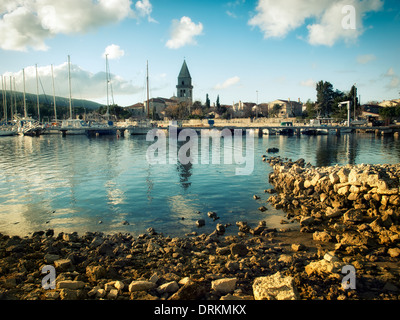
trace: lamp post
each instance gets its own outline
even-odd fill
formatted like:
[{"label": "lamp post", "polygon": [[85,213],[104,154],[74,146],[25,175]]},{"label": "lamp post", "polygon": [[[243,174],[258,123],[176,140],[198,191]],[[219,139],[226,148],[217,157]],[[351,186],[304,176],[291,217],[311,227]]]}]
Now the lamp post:
[{"label": "lamp post", "polygon": [[340,102],[339,105],[346,105],[347,103],[347,127],[350,127],[350,101],[346,101],[344,102]]},{"label": "lamp post", "polygon": [[258,90],[256,90],[256,119],[258,116]]}]

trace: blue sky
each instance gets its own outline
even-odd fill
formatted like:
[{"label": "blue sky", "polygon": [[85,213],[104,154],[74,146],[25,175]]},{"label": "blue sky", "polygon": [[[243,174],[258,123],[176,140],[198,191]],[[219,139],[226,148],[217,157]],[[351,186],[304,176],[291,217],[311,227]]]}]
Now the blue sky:
[{"label": "blue sky", "polygon": [[[193,79],[195,99],[204,101],[207,93],[213,103],[219,94],[221,103],[229,104],[240,101],[267,102],[277,99],[316,100],[315,83],[322,80],[331,82],[336,89],[347,92],[353,84],[357,85],[361,101],[396,99],[400,97],[400,66],[399,62],[400,42],[400,2],[396,0],[281,0],[232,0],[228,1],[170,0],[3,0],[0,4],[0,72],[6,78],[15,77],[17,90],[22,91],[22,69],[25,69],[27,91],[36,92],[36,63],[41,83],[40,93],[52,94],[50,65],[54,65],[56,95],[68,96],[67,55],[71,56],[72,72],[72,94],[74,98],[85,98],[106,103],[105,61],[104,54],[107,47],[115,103],[124,106],[145,100],[146,61],[149,61],[151,97],[171,97],[176,91],[177,76],[185,58]],[[354,22],[355,29],[347,29]]]}]

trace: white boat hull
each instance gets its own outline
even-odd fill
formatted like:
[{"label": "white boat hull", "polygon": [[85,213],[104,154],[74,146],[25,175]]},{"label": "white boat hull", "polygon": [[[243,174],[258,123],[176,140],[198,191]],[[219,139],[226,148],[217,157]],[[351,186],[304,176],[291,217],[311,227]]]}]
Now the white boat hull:
[{"label": "white boat hull", "polygon": [[340,133],[343,134],[352,133],[352,129],[350,128],[342,128],[341,130],[340,128]]},{"label": "white boat hull", "polygon": [[13,136],[17,134],[18,133],[14,130],[0,130],[0,136]]}]

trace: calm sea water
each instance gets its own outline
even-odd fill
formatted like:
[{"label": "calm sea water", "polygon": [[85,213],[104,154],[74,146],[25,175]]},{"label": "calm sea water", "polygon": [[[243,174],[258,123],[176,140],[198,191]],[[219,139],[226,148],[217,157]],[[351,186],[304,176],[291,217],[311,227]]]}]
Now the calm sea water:
[{"label": "calm sea water", "polygon": [[[217,223],[234,223],[239,220],[244,220],[255,226],[259,220],[266,220],[268,226],[277,227],[284,216],[282,212],[271,207],[266,202],[267,196],[263,190],[272,187],[268,182],[268,175],[271,171],[270,166],[260,160],[267,147],[276,147],[280,149],[279,155],[295,160],[301,157],[315,165],[322,166],[338,164],[377,163],[398,163],[400,159],[400,141],[392,137],[376,137],[371,134],[350,135],[308,136],[295,137],[273,136],[256,137],[254,145],[254,169],[252,174],[247,176],[235,176],[235,169],[241,165],[183,164],[150,165],[146,159],[146,152],[151,143],[143,137],[128,136],[124,138],[110,137],[89,138],[85,136],[72,136],[46,135],[39,137],[0,137],[0,233],[26,235],[31,232],[52,228],[57,232],[74,232],[99,231],[107,233],[128,232],[135,235],[146,232],[148,227],[172,236],[182,235],[188,232],[211,232]],[[220,219],[214,222],[206,216],[208,211],[216,211]],[[199,230],[194,222],[202,217],[207,225]],[[264,204],[269,210],[262,214],[257,208]],[[259,201],[253,199],[254,193],[262,197]],[[227,231],[236,232],[237,228],[233,226]],[[130,225],[124,225],[122,221],[128,221]]]}]

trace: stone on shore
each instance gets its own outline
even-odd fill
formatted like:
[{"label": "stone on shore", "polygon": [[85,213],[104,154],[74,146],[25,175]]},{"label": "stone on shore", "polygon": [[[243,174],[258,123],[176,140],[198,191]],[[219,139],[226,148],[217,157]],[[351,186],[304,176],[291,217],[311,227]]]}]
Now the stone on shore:
[{"label": "stone on shore", "polygon": [[196,300],[203,296],[206,292],[206,288],[205,284],[201,282],[197,282],[189,281],[170,297],[168,300]]},{"label": "stone on shore", "polygon": [[215,290],[217,292],[222,294],[226,294],[231,292],[235,290],[236,286],[237,278],[226,278],[224,279],[220,279],[212,281],[211,285],[211,289]]},{"label": "stone on shore", "polygon": [[252,287],[255,300],[298,300],[299,296],[296,288],[294,284],[294,278],[290,276],[283,276],[279,271],[273,275],[256,278],[254,282]]},{"label": "stone on shore", "polygon": [[58,288],[56,289],[66,289],[75,290],[83,288],[85,285],[85,283],[81,281],[65,280],[61,281],[57,281],[56,287]]},{"label": "stone on shore", "polygon": [[340,262],[337,258],[332,256],[333,255],[326,255],[323,257],[325,258],[318,261],[314,261],[308,264],[305,268],[306,273],[310,276],[314,274],[323,276],[327,274],[336,273],[340,272],[341,268],[343,267],[344,263]]},{"label": "stone on shore", "polygon": [[56,270],[61,271],[70,271],[73,269],[73,265],[71,259],[59,259],[54,261],[54,265],[56,269]]},{"label": "stone on shore", "polygon": [[328,232],[324,231],[318,232],[320,231],[317,231],[313,233],[313,240],[318,241],[324,242],[328,242],[332,240],[332,238],[331,236]]},{"label": "stone on shore", "polygon": [[136,281],[132,281],[129,286],[129,292],[141,291],[145,291],[156,288],[156,284],[150,281],[144,281],[138,280]]},{"label": "stone on shore", "polygon": [[106,270],[103,266],[97,265],[93,266],[87,266],[86,269],[86,274],[89,280],[94,282],[97,281],[106,276]]},{"label": "stone on shore", "polygon": [[169,293],[174,293],[179,290],[179,286],[177,282],[176,281],[173,281],[166,283],[162,285],[157,288],[157,292],[160,294]]},{"label": "stone on shore", "polygon": [[200,219],[196,221],[196,223],[197,227],[201,227],[205,225],[205,220],[204,219]]},{"label": "stone on shore", "polygon": [[247,246],[243,244],[239,243],[235,244],[232,244],[230,248],[232,256],[233,255],[243,256],[247,255],[248,251]]}]

